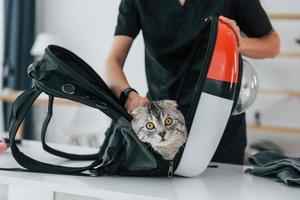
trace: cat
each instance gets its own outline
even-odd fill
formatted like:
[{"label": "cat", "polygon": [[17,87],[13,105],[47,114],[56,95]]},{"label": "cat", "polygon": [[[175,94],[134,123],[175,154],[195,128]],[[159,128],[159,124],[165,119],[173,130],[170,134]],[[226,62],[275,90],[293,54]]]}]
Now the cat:
[{"label": "cat", "polygon": [[140,106],[134,109],[131,113],[133,120],[131,121],[131,125],[134,131],[138,137],[142,142],[149,143],[155,151],[156,151],[166,160],[173,160],[182,145],[186,143],[187,137],[187,132],[185,124],[185,120],[183,114],[177,109],[178,105],[177,105],[176,101],[170,100],[163,100],[159,101],[153,101],[149,104],[144,106]]}]

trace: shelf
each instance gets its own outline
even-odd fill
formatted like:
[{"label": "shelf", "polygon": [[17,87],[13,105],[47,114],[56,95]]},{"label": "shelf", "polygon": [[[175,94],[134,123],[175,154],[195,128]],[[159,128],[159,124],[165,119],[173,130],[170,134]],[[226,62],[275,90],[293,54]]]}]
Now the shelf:
[{"label": "shelf", "polygon": [[259,90],[259,94],[268,95],[273,95],[277,96],[281,95],[295,97],[300,97],[300,91],[291,90],[285,89],[268,89],[264,88]]},{"label": "shelf", "polygon": [[273,20],[300,20],[300,12],[299,14],[297,13],[268,13],[269,18]]},{"label": "shelf", "polygon": [[258,131],[269,132],[276,133],[281,134],[279,133],[292,134],[299,134],[300,136],[300,128],[296,128],[282,127],[270,126],[264,125],[258,126],[254,124],[247,124],[247,128],[248,130],[258,132]]},{"label": "shelf", "polygon": [[[0,100],[4,101],[2,102],[13,103],[16,99],[22,92],[23,91],[11,90],[5,90],[0,93]],[[79,103],[65,99],[60,98],[56,97],[54,99],[54,104],[63,105],[76,105],[76,106],[80,105]],[[41,94],[34,103],[34,105],[48,105],[48,95],[42,94]]]},{"label": "shelf", "polygon": [[300,58],[300,51],[293,51],[287,52],[289,51],[285,52],[281,52],[279,55],[279,57],[293,57]]}]

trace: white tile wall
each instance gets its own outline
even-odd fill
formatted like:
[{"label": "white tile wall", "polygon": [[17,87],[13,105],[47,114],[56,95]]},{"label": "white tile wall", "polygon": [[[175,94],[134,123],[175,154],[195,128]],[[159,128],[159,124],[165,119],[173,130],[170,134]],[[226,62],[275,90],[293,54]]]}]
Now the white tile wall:
[{"label": "white tile wall", "polygon": [[[300,128],[300,97],[292,97],[281,95],[276,96],[260,94],[254,105],[250,109],[247,113],[247,121],[250,123],[254,123],[254,113],[258,110],[261,114],[261,122],[263,125],[288,127],[293,128]],[[286,89],[300,91],[300,57],[278,57],[274,59],[256,60],[252,60],[256,67],[260,80],[261,88],[276,89]],[[300,20],[272,20],[273,27],[279,34],[281,38],[281,48],[283,52],[300,52],[300,45],[295,42],[296,38],[300,38]],[[282,147],[285,153],[296,156],[300,156],[300,152],[298,147],[300,143],[300,135],[294,134],[294,135],[283,133],[275,133],[258,131],[254,132],[248,131],[248,137],[249,143],[250,143],[258,139],[266,139],[272,141],[281,147]],[[287,13],[300,14],[300,0],[287,0],[283,1],[277,0],[260,0],[268,13]]]},{"label": "white tile wall", "polygon": [[261,2],[263,6],[268,12],[275,13],[299,13],[300,3],[300,1],[298,0],[283,0],[285,1],[279,0],[261,0]]},{"label": "white tile wall", "polygon": [[[279,34],[281,38],[281,47],[282,51],[296,51],[300,52],[300,44],[298,44],[296,43],[296,39],[300,39],[300,20],[273,20],[272,23],[274,28]],[[300,6],[299,8],[299,15],[300,13]]]},{"label": "white tile wall", "polygon": [[[258,110],[261,114],[261,123],[264,125],[275,126],[295,128],[300,128],[300,119],[299,115],[300,111],[300,99],[296,97],[277,96],[265,95],[260,95],[254,105],[247,113],[248,123],[255,123],[254,116],[254,112]],[[300,134],[299,137],[300,139]]]},{"label": "white tile wall", "polygon": [[279,57],[274,59],[256,60],[258,61],[251,60],[254,65],[259,77],[261,88],[281,89],[300,90],[300,58],[295,58]]}]

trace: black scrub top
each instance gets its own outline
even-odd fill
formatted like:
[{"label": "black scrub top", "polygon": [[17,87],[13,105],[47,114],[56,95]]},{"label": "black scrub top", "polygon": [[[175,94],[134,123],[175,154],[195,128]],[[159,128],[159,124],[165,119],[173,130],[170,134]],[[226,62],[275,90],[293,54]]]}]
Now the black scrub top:
[{"label": "black scrub top", "polygon": [[[271,24],[265,12],[261,6],[259,0],[186,0],[185,5],[181,6],[178,0],[121,0],[115,35],[125,35],[134,38],[138,35],[139,31],[142,30],[145,46],[145,60],[146,74],[149,92],[148,96],[151,100],[174,99],[178,88],[178,82],[174,81],[180,68],[184,66],[192,45],[204,22],[204,19],[209,16],[218,16],[223,15],[235,20],[242,31],[249,37],[261,37],[269,33],[272,29]],[[130,66],[134,68],[139,66]]]}]

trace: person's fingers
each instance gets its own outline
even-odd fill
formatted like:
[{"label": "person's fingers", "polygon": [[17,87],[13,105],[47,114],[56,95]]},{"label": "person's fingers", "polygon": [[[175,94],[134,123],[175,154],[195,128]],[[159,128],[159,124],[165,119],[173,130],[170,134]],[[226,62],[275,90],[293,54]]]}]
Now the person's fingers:
[{"label": "person's fingers", "polygon": [[240,38],[241,40],[240,29],[238,25],[237,25],[235,20],[232,20],[226,17],[222,16],[220,16],[219,19],[230,26],[234,32],[236,36],[238,44],[239,46],[240,44]]},{"label": "person's fingers", "polygon": [[142,97],[141,100],[140,104],[142,105],[146,105],[150,103],[150,100],[146,97]]},{"label": "person's fingers", "polygon": [[138,106],[139,106],[139,102],[138,98],[133,98],[135,99],[128,99],[125,104],[125,108],[127,111],[129,113]]},{"label": "person's fingers", "polygon": [[240,32],[240,28],[237,26],[235,26],[234,31],[237,39],[238,45],[240,45],[240,41],[241,37]]},{"label": "person's fingers", "polygon": [[8,147],[8,146],[5,141],[4,139],[0,138],[0,154],[4,153],[6,151]]},{"label": "person's fingers", "polygon": [[133,110],[139,106],[142,106],[147,105],[151,102],[150,101],[147,97],[143,97],[139,96],[133,100],[129,101],[126,102],[125,107],[128,113],[130,114]]},{"label": "person's fingers", "polygon": [[130,104],[126,107],[127,112],[130,113],[136,108],[140,105],[137,103],[132,103]]},{"label": "person's fingers", "polygon": [[222,16],[220,17],[221,21],[222,21],[230,26],[235,32],[239,31],[239,28],[234,20],[229,19],[225,17]]},{"label": "person's fingers", "polygon": [[235,20],[233,20],[229,18],[222,16],[220,16],[219,19],[224,22],[228,23],[230,25],[236,25],[236,24]]}]

